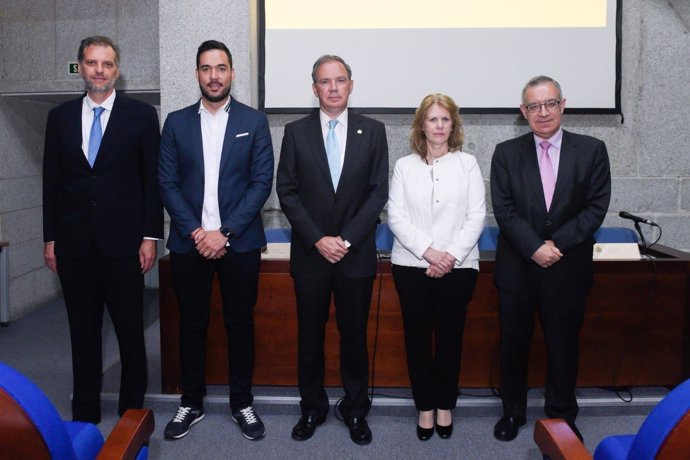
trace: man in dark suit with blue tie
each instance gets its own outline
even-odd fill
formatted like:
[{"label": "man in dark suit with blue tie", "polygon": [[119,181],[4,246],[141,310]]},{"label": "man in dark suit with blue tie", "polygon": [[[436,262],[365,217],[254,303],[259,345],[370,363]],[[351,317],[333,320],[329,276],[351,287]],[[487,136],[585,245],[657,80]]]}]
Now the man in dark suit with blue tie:
[{"label": "man in dark suit with blue tie", "polygon": [[317,426],[324,422],[329,408],[328,398],[324,388],[324,328],[329,316],[330,299],[333,294],[340,337],[340,369],[345,395],[340,408],[352,440],[358,444],[368,444],[373,439],[366,418],[371,403],[367,395],[368,379],[367,325],[372,289],[377,263],[375,232],[380,213],[387,200],[388,188],[388,150],[384,124],[347,110],[348,99],[354,84],[350,67],[338,56],[327,55],[317,59],[312,70],[313,90],[321,109],[310,116],[288,124],[285,129],[277,175],[277,191],[282,208],[292,227],[290,265],[295,289],[298,313],[298,381],[301,398],[302,416],[291,432],[294,440],[306,440],[312,436]]},{"label": "man in dark suit with blue tie", "polygon": [[79,71],[88,89],[84,97],[63,104],[51,110],[48,117],[45,140],[43,182],[44,257],[49,268],[58,273],[62,287],[70,326],[74,383],[72,409],[74,419],[96,423],[101,420],[100,395],[102,379],[101,329],[104,303],[108,309],[118,340],[122,368],[118,412],[121,416],[128,408],[142,408],[147,384],[147,369],[143,327],[143,274],[150,270],[156,261],[156,240],[163,237],[163,212],[156,185],[157,158],[160,139],[158,117],[154,107],[116,93],[114,84],[119,76],[119,50],[108,37],[94,36],[83,40],[78,51]]},{"label": "man in dark suit with blue tie", "polygon": [[585,300],[593,281],[592,267],[593,235],[604,220],[610,200],[611,188],[609,161],[606,146],[601,140],[563,130],[560,121],[566,102],[558,82],[549,77],[539,76],[530,80],[523,88],[521,110],[531,129],[530,133],[497,145],[492,160],[490,183],[494,214],[500,230],[496,254],[494,280],[498,289],[501,332],[501,376],[500,389],[504,414],[495,426],[494,435],[498,440],[509,441],[517,436],[519,427],[526,423],[528,353],[535,319],[535,312],[538,306],[548,352],[545,411],[549,417],[565,419],[577,435],[583,439],[575,424],[578,408],[575,393],[578,365],[579,333],[584,317]]},{"label": "man in dark suit with blue tie", "polygon": [[260,252],[266,241],[260,212],[271,191],[274,163],[272,144],[267,118],[264,114],[241,103],[229,95],[234,74],[231,53],[223,43],[210,39],[199,46],[196,59],[196,74],[202,96],[199,102],[168,115],[163,129],[159,162],[159,184],[164,204],[171,218],[170,233],[167,244],[180,315],[180,353],[182,396],[178,412],[164,430],[166,439],[180,439],[204,416],[203,399],[206,393],[206,333],[209,321],[213,276],[218,274],[228,345],[230,404],[233,418],[246,438],[254,440],[265,436],[264,424],[253,409],[252,380],[254,365],[254,309],[257,298]]}]

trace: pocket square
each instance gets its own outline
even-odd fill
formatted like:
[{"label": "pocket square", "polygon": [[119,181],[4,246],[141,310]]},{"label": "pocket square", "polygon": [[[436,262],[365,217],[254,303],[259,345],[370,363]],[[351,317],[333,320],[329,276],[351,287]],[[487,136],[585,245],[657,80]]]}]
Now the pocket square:
[{"label": "pocket square", "polygon": [[249,135],[249,132],[243,132],[245,133],[240,133],[235,136],[237,138],[247,136]]}]

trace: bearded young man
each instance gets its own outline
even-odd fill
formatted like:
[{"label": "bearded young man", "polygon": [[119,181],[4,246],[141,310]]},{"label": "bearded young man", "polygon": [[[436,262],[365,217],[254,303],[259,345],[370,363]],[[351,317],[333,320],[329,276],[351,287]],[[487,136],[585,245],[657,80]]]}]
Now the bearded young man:
[{"label": "bearded young man", "polygon": [[266,115],[241,103],[229,96],[234,75],[231,53],[223,43],[210,39],[199,46],[196,59],[196,75],[202,96],[199,102],[168,115],[162,134],[159,162],[159,184],[164,204],[171,218],[170,233],[167,244],[180,314],[180,355],[182,394],[180,408],[165,429],[165,439],[178,439],[186,435],[190,427],[204,418],[206,336],[209,320],[213,277],[217,274],[221,291],[224,321],[228,342],[230,406],[233,418],[246,438],[254,440],[265,436],[265,426],[253,408],[252,381],[254,365],[254,309],[257,298],[260,250],[266,243],[260,212],[271,191],[274,165],[272,144]]}]

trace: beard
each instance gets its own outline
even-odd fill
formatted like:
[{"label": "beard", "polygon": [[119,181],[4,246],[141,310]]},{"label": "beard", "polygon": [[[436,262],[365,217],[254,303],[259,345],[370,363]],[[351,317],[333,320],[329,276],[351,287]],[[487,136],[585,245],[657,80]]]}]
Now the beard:
[{"label": "beard", "polygon": [[104,84],[99,86],[87,80],[86,79],[85,84],[87,92],[103,94],[109,92],[113,88],[115,84],[115,80],[112,80]]},{"label": "beard", "polygon": [[210,102],[216,103],[222,101],[227,98],[231,89],[229,85],[219,94],[215,96],[208,93],[205,88],[200,85],[200,90],[204,98]]}]

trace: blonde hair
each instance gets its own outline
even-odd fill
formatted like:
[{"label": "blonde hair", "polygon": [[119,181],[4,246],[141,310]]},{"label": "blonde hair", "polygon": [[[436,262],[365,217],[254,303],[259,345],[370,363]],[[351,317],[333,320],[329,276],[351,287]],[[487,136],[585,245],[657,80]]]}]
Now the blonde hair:
[{"label": "blonde hair", "polygon": [[462,125],[462,119],[459,114],[459,108],[453,99],[449,96],[439,93],[435,93],[426,96],[421,102],[420,106],[416,111],[411,130],[410,139],[410,146],[412,150],[423,158],[426,158],[427,152],[427,141],[423,129],[424,122],[428,111],[433,104],[438,104],[449,112],[452,120],[453,127],[448,140],[449,151],[454,151],[462,148],[464,141],[464,131]]}]

